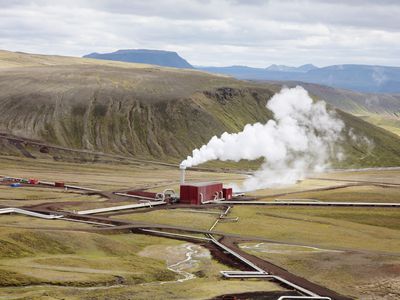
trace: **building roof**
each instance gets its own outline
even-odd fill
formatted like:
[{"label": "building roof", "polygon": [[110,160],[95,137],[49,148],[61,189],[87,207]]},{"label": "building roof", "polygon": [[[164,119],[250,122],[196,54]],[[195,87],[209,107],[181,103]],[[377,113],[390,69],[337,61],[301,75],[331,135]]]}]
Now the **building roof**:
[{"label": "building roof", "polygon": [[180,185],[185,186],[193,186],[200,187],[213,185],[222,184],[221,182],[185,182],[185,183]]}]

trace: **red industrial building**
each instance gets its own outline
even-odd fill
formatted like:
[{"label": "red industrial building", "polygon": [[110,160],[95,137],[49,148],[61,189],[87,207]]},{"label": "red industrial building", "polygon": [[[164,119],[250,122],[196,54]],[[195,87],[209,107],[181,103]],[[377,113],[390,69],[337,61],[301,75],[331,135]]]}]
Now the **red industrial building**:
[{"label": "red industrial building", "polygon": [[191,183],[181,184],[180,189],[180,203],[187,204],[199,205],[205,202],[217,200],[227,199],[227,200],[232,198],[232,188],[223,188],[223,183],[209,182],[201,182],[199,183]]},{"label": "red industrial building", "polygon": [[56,181],[58,182],[55,182],[54,186],[55,184],[55,188],[56,187],[64,188],[65,187],[65,183],[60,181]]},{"label": "red industrial building", "polygon": [[233,195],[233,191],[232,188],[223,188],[223,196],[224,200],[231,200]]}]

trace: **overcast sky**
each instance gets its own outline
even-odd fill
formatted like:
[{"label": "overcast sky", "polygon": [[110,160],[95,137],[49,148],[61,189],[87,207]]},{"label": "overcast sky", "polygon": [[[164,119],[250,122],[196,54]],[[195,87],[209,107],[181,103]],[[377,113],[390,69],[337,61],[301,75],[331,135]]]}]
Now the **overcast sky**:
[{"label": "overcast sky", "polygon": [[177,52],[192,64],[213,66],[244,65],[263,67],[273,64],[299,65],[309,63],[319,66],[350,63],[390,65],[400,66],[400,0],[337,0],[280,1],[266,0],[129,0],[70,0],[66,1],[36,0],[0,0],[0,49],[39,53],[78,56],[93,52],[110,52],[119,49],[139,48],[172,50]]}]

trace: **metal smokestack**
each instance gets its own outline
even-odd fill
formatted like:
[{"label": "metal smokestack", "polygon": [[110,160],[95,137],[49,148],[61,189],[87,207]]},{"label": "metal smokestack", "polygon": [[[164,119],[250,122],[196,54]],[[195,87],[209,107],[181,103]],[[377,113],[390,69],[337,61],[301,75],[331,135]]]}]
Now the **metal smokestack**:
[{"label": "metal smokestack", "polygon": [[185,183],[185,174],[186,166],[182,164],[179,167],[181,171],[180,178],[180,183],[181,185]]}]

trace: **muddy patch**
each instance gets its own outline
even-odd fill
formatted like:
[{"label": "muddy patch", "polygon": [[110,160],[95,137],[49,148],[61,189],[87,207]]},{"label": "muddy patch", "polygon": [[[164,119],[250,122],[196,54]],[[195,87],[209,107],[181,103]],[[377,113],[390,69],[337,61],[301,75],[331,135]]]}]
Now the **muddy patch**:
[{"label": "muddy patch", "polygon": [[[198,268],[202,261],[211,260],[210,252],[204,247],[190,243],[185,243],[180,245],[172,246],[153,245],[147,247],[138,253],[141,256],[149,257],[166,261],[166,267],[171,271],[176,273],[178,278],[177,280],[172,282],[182,282],[196,278],[196,269]],[[156,283],[159,284],[171,283],[170,281]]]}]

